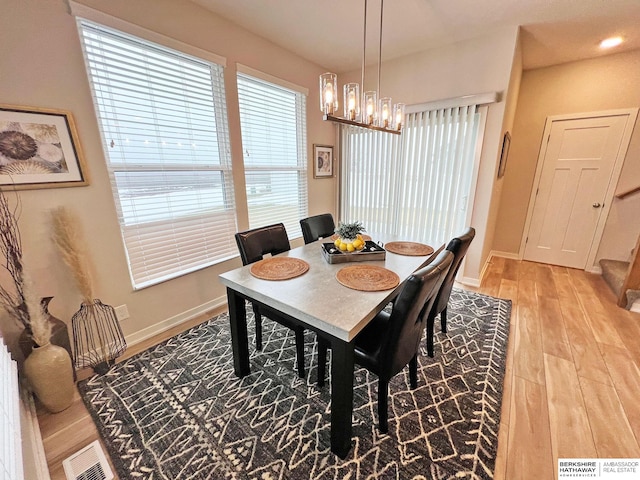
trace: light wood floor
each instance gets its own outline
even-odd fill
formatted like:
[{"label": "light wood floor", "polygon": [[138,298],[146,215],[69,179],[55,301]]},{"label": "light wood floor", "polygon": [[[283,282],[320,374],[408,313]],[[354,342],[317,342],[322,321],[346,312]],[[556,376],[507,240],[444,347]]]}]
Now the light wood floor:
[{"label": "light wood floor", "polygon": [[[557,458],[640,458],[640,315],[618,308],[615,304],[616,298],[599,276],[572,269],[493,257],[480,287],[474,290],[490,295],[513,300],[495,479],[503,480],[552,480],[557,478]],[[78,395],[70,408],[54,416],[38,408],[40,425],[52,480],[65,480],[61,461],[98,437],[97,432]],[[197,320],[137,346],[128,355],[136,353],[195,324]]]}]

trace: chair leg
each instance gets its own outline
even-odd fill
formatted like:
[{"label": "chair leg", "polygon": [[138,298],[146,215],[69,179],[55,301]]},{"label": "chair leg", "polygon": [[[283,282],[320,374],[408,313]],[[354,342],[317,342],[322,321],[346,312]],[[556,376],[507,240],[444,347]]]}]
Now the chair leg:
[{"label": "chair leg", "polygon": [[412,358],[409,363],[410,385],[412,389],[418,388],[417,387],[417,354],[412,357]]},{"label": "chair leg", "polygon": [[261,351],[262,349],[262,319],[259,308],[255,303],[252,307],[254,312],[255,322],[255,334],[256,350]]},{"label": "chair leg", "polygon": [[317,341],[318,345],[318,349],[317,384],[319,388],[324,386],[326,370],[326,359],[328,346],[325,340],[318,336]]},{"label": "chair leg", "polygon": [[296,353],[298,368],[298,375],[301,379],[306,377],[305,369],[304,348],[304,330],[301,328],[294,328],[295,335],[296,347]]},{"label": "chair leg", "polygon": [[434,316],[429,315],[427,321],[426,333],[427,351],[429,357],[434,357]]},{"label": "chair leg", "polygon": [[440,313],[441,329],[442,333],[447,333],[447,316],[446,318],[447,312],[447,307],[445,307],[443,311]]},{"label": "chair leg", "polygon": [[388,433],[388,381],[379,378],[378,389],[378,408],[379,428],[382,433]]}]

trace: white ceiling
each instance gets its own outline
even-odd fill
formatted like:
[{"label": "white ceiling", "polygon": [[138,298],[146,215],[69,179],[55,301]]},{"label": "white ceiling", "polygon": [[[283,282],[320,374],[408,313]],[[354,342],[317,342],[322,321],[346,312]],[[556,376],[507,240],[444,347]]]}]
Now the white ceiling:
[{"label": "white ceiling", "polygon": [[[386,60],[460,41],[481,36],[502,27],[522,26],[523,61],[525,70],[627,50],[640,49],[640,0],[389,0],[384,4],[382,58]],[[196,3],[264,38],[332,71],[343,72],[360,68],[362,60],[363,38],[364,0],[191,0]],[[373,0],[369,2],[367,20],[367,63],[377,61],[380,2]],[[619,34],[627,40],[623,45],[604,53],[597,47],[601,39]]]}]

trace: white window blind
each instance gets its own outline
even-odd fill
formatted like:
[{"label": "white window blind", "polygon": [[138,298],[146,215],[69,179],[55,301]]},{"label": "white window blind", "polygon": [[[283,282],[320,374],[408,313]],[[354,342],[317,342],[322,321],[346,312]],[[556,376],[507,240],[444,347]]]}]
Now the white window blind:
[{"label": "white window blind", "polygon": [[147,41],[79,18],[83,48],[110,173],[112,187],[134,287],[141,288],[223,261],[238,254],[234,239],[236,222],[222,66]]},{"label": "white window blind", "polygon": [[342,126],[343,181],[342,186],[341,219],[348,221],[361,220],[369,231],[389,234],[434,245],[445,243],[464,229],[469,220],[471,189],[477,170],[476,150],[480,123],[480,113],[475,105],[407,114],[404,130],[400,137],[356,127]]},{"label": "white window blind", "polygon": [[306,97],[303,93],[239,72],[237,78],[248,211],[250,229],[281,222],[284,224],[290,238],[296,238],[301,236],[299,220],[307,216],[308,208],[307,189]]}]

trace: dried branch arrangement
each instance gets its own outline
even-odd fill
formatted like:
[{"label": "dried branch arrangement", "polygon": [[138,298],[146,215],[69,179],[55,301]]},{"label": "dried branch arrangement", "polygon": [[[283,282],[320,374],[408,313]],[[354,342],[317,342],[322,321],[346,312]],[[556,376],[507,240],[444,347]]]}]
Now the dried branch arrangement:
[{"label": "dried branch arrangement", "polygon": [[48,316],[42,304],[42,299],[37,295],[30,279],[25,272],[22,254],[21,238],[17,222],[19,207],[19,201],[15,210],[10,209],[6,196],[0,190],[0,252],[4,258],[2,266],[13,281],[13,289],[8,289],[0,284],[0,304],[9,314],[13,318],[22,324],[26,331],[36,344],[40,346],[48,344],[51,338],[52,326],[48,320]]},{"label": "dried branch arrangement", "polygon": [[7,199],[2,191],[0,191],[0,252],[3,258],[2,266],[13,280],[14,288],[10,289],[0,284],[0,304],[12,317],[20,322],[25,328],[29,328],[29,315],[25,303],[21,238],[18,226],[16,213],[19,209],[19,203],[15,211],[10,209]]},{"label": "dried branch arrangement", "polygon": [[59,250],[63,260],[70,270],[74,278],[77,287],[83,298],[83,303],[91,303],[93,296],[93,283],[90,271],[87,251],[85,245],[82,234],[79,228],[77,227],[78,223],[71,213],[64,207],[57,207],[51,211],[52,218],[53,230],[52,237]]}]

